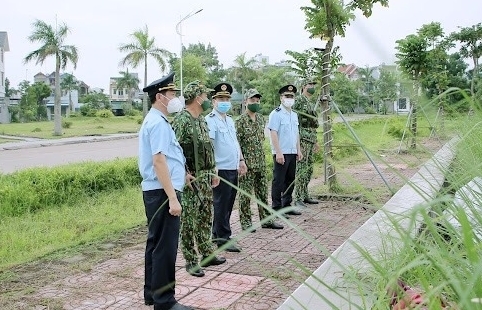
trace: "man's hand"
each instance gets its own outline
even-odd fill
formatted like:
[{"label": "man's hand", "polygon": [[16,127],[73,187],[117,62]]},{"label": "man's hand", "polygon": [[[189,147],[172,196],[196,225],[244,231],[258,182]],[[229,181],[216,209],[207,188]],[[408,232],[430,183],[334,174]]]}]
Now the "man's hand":
[{"label": "man's hand", "polygon": [[217,173],[216,171],[216,175],[212,177],[211,183],[211,187],[213,188],[217,187],[220,183],[220,179],[217,174]]},{"label": "man's hand", "polygon": [[320,149],[319,143],[317,141],[314,145],[314,152],[317,153]]},{"label": "man's hand", "polygon": [[185,178],[186,184],[191,190],[193,190],[192,183],[193,182],[195,181],[195,177],[188,173],[187,173]]},{"label": "man's hand", "polygon": [[177,197],[174,199],[169,199],[169,213],[174,216],[180,216],[181,214],[182,209],[181,205]]},{"label": "man's hand", "polygon": [[276,155],[275,159],[278,164],[284,165],[285,161],[284,156],[282,153],[276,153]]},{"label": "man's hand", "polygon": [[246,174],[248,169],[244,161],[240,161],[238,172],[241,176],[244,176]]},{"label": "man's hand", "polygon": [[301,151],[298,151],[297,156],[297,161],[301,161],[303,158],[303,153],[302,155]]}]

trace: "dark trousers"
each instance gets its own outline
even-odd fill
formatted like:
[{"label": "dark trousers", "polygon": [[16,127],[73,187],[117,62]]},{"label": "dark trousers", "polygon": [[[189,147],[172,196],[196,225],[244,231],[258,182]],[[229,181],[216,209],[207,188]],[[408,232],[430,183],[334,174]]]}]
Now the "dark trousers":
[{"label": "dark trousers", "polygon": [[272,208],[276,210],[286,207],[290,205],[292,201],[292,194],[294,189],[294,185],[296,168],[296,154],[284,154],[284,159],[285,161],[283,165],[276,162],[276,157],[277,156],[273,155],[274,164],[273,173],[272,188],[271,192],[272,202]]},{"label": "dark trousers", "polygon": [[[168,309],[176,303],[175,294],[175,267],[179,236],[180,222],[180,217],[169,214],[169,204],[168,197],[163,189],[143,191],[143,198],[148,225],[148,233],[146,245],[145,260],[145,275],[144,296],[145,300],[153,300],[157,309]],[[177,194],[180,201],[180,193]]]},{"label": "dark trousers", "polygon": [[215,239],[217,244],[222,244],[229,240],[231,236],[230,219],[237,191],[231,184],[238,186],[238,170],[219,170],[218,174],[221,179],[220,184],[213,189],[213,203],[214,207],[213,230],[213,239]]}]

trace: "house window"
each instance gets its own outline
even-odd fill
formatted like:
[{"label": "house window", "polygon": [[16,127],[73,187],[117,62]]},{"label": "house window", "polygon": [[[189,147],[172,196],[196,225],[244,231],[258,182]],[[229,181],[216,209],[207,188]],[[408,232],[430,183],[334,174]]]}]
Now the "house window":
[{"label": "house window", "polygon": [[1,84],[0,85],[3,86],[4,86],[4,72],[0,72],[0,82]]},{"label": "house window", "polygon": [[123,96],[123,91],[124,90],[120,89],[118,94],[119,96]]},{"label": "house window", "polygon": [[113,89],[113,94],[116,95],[117,93],[117,89]]},{"label": "house window", "polygon": [[0,55],[1,63],[4,63],[4,50],[2,49],[0,49]]}]

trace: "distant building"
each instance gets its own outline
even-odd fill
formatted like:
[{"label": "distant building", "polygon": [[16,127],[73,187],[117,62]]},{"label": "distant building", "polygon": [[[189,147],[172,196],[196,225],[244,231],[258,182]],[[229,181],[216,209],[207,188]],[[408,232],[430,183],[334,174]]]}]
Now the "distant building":
[{"label": "distant building", "polygon": [[[110,78],[109,87],[109,97],[111,101],[122,102],[127,102],[128,98],[128,93],[130,90],[123,88],[119,89],[117,86],[117,82],[122,78],[120,77],[112,77]],[[129,73],[132,77],[138,78],[138,74],[136,73]]]},{"label": "distant building", "polygon": [[339,67],[337,69],[338,72],[345,74],[346,77],[351,80],[357,80],[359,77],[357,70],[358,69],[356,65],[354,64],[351,64],[347,65],[342,65]]},{"label": "distant building", "polygon": [[5,96],[5,52],[9,52],[9,45],[7,32],[3,31],[0,31],[0,98],[4,98]]},{"label": "distant building", "polygon": [[287,68],[291,68],[291,64],[288,61],[284,60],[280,60],[280,61],[275,63],[274,66],[278,67]]},{"label": "distant building", "polygon": [[261,54],[256,54],[253,58],[254,62],[253,67],[257,69],[261,68],[269,64],[269,57]]},{"label": "distant building", "polygon": [[0,34],[0,123],[10,123],[11,116],[8,110],[9,102],[8,98],[5,98],[5,52],[9,52],[9,48],[8,37],[7,32],[1,31]]},{"label": "distant building", "polygon": [[[68,90],[61,90],[61,115],[67,115],[70,111],[69,107],[71,99],[74,112],[80,108],[79,97],[88,93],[89,93],[89,87],[85,82],[78,80],[74,75],[73,77],[77,84],[78,90],[74,89],[70,91],[70,96]],[[47,117],[50,121],[54,115],[55,93],[55,72],[50,73],[49,75],[40,72],[34,75],[34,83],[42,82],[48,85],[51,89],[51,96],[47,97],[44,101],[46,105],[47,109]],[[61,73],[60,76],[60,82],[69,74],[67,73]]]}]

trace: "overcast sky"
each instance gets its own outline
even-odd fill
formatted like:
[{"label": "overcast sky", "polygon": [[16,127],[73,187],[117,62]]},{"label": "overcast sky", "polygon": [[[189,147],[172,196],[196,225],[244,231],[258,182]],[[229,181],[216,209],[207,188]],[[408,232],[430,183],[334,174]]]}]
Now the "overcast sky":
[{"label": "overcast sky", "polygon": [[[299,7],[312,4],[310,0],[186,0],[164,1],[140,0],[132,1],[96,0],[71,1],[67,0],[21,1],[7,0],[1,6],[0,31],[7,31],[10,49],[5,56],[5,74],[13,86],[26,79],[33,82],[33,77],[37,72],[49,73],[55,70],[53,59],[49,59],[42,65],[24,64],[23,60],[27,54],[41,46],[26,40],[32,31],[32,24],[37,18],[53,25],[57,22],[66,24],[72,29],[66,43],[78,46],[79,58],[76,71],[70,64],[66,70],[92,87],[105,88],[108,92],[109,78],[126,69],[118,66],[123,55],[118,50],[119,44],[130,42],[129,34],[147,25],[151,36],[155,37],[157,46],[178,54],[180,49],[180,38],[175,28],[181,17],[202,8],[203,11],[182,22],[183,42],[186,47],[190,43],[211,43],[217,50],[219,58],[225,68],[232,66],[235,56],[245,52],[249,58],[259,53],[268,56],[271,64],[290,57],[284,55],[286,50],[302,51],[315,45],[305,30],[305,16]],[[482,0],[390,0],[390,8],[375,7],[373,15],[367,19],[359,14],[355,21],[349,26],[345,38],[337,38],[334,44],[340,46],[344,63],[354,63],[360,66],[394,63],[395,41],[413,33],[424,24],[436,21],[441,23],[446,33],[456,31],[458,26],[470,26],[482,21]],[[149,63],[148,83],[163,75],[151,59]],[[143,67],[135,69],[129,68],[129,72],[138,72],[143,86]]]}]

